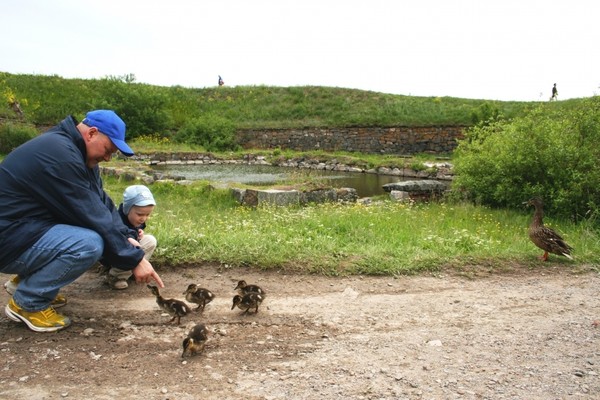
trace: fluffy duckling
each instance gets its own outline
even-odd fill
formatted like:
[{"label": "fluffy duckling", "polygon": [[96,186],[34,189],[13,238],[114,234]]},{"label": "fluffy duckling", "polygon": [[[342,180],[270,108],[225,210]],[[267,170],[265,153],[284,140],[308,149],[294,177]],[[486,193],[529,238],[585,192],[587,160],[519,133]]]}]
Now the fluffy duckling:
[{"label": "fluffy duckling", "polygon": [[528,233],[531,240],[535,245],[544,251],[544,254],[539,258],[544,261],[547,261],[549,253],[567,257],[567,258],[572,259],[571,252],[574,249],[566,243],[561,236],[549,227],[544,226],[543,221],[543,203],[541,199],[536,197],[524,203],[529,206],[534,206],[535,209],[532,221],[529,227]]},{"label": "fluffy duckling", "polygon": [[200,323],[194,326],[190,331],[185,339],[184,339],[182,344],[183,348],[182,359],[187,353],[191,356],[203,350],[208,339],[208,331],[205,325]]},{"label": "fluffy duckling", "polygon": [[266,292],[260,287],[256,285],[251,284],[247,284],[245,280],[242,280],[238,281],[237,286],[233,289],[238,291],[238,293],[242,296],[249,293],[256,293],[260,294],[263,298],[266,297]]},{"label": "fluffy duckling", "polygon": [[184,293],[185,299],[189,302],[194,303],[199,305],[195,310],[198,311],[203,312],[206,305],[213,300],[215,296],[212,292],[207,289],[199,287],[197,284],[190,284]]},{"label": "fluffy duckling", "polygon": [[233,304],[231,309],[233,310],[236,306],[240,309],[244,310],[244,314],[248,313],[250,309],[254,308],[254,313],[257,313],[259,305],[261,304],[264,298],[260,293],[251,292],[242,296],[240,295],[235,295],[233,298]]},{"label": "fluffy duckling", "polygon": [[165,299],[160,295],[158,287],[149,285],[146,285],[152,292],[156,297],[156,301],[159,307],[164,311],[171,315],[172,315],[172,319],[167,323],[170,323],[177,319],[177,324],[180,325],[180,318],[189,314],[191,310],[188,305],[184,302],[179,300],[173,299]]}]

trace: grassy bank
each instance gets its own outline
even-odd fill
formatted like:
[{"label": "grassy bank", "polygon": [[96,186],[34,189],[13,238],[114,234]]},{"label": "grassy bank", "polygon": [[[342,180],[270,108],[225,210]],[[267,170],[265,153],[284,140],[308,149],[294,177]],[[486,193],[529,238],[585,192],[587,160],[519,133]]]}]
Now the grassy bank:
[{"label": "grassy bank", "polygon": [[[211,120],[218,118],[228,121],[238,129],[369,126],[415,126],[470,125],[497,115],[513,118],[543,103],[465,99],[449,97],[416,97],[342,88],[309,86],[295,87],[248,86],[199,88],[165,87],[137,83],[126,77],[108,77],[104,79],[65,79],[57,76],[0,73],[0,99],[7,104],[15,100],[19,102],[24,113],[23,121],[39,125],[53,125],[70,113],[80,118],[92,108],[112,108],[127,121],[129,138],[153,134],[164,137],[176,132],[189,121],[198,118]],[[577,99],[544,104],[550,108],[569,108],[581,101]],[[15,115],[10,109],[0,107],[0,117]]]},{"label": "grassy bank", "polygon": [[[454,205],[443,203],[409,205],[384,201],[369,206],[332,204],[298,207],[249,209],[238,205],[227,191],[213,189],[205,182],[198,182],[188,187],[161,182],[151,186],[158,203],[147,230],[158,237],[159,246],[154,258],[155,265],[175,265],[212,261],[235,266],[247,265],[265,269],[282,269],[304,272],[330,274],[411,274],[423,271],[436,271],[448,267],[460,269],[475,265],[501,270],[515,263],[536,267],[543,264],[536,258],[543,253],[528,240],[527,230],[533,210],[496,210],[465,204]],[[555,221],[547,216],[546,223],[558,230],[575,249],[575,262],[552,256],[550,262],[570,267],[586,264],[600,265],[600,239],[588,224],[573,224],[567,221]],[[109,177],[106,181],[107,192],[118,202],[127,183]]]}]

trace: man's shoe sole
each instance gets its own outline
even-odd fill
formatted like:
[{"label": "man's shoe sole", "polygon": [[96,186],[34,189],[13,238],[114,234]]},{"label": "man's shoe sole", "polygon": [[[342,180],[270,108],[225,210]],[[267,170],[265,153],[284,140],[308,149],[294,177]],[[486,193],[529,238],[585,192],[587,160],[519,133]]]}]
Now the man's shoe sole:
[{"label": "man's shoe sole", "polygon": [[54,327],[38,327],[34,325],[28,320],[22,316],[14,312],[10,308],[7,304],[5,308],[5,313],[8,318],[14,321],[19,322],[23,322],[32,330],[36,332],[52,332],[60,330],[66,328],[71,324],[62,326]]}]

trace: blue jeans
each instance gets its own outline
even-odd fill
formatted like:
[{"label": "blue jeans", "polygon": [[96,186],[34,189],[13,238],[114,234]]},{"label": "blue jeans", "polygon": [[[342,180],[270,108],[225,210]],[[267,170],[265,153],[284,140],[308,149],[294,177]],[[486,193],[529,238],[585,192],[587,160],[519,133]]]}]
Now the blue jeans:
[{"label": "blue jeans", "polygon": [[54,226],[31,247],[23,253],[14,261],[3,268],[0,272],[19,275],[20,279],[17,290],[13,296],[14,301],[26,311],[33,312],[46,309],[55,298],[61,288],[74,281],[96,263],[102,256],[104,245],[102,238],[94,231],[79,227],[59,224]]}]

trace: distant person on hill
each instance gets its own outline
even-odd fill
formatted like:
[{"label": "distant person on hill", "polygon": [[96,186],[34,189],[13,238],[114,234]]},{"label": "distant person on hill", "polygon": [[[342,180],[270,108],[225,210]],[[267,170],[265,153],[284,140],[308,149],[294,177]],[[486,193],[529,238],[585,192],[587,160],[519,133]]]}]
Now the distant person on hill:
[{"label": "distant person on hill", "polygon": [[556,101],[557,99],[558,93],[556,85],[556,83],[554,83],[554,85],[552,89],[552,95],[550,99],[550,101]]},{"label": "distant person on hill", "polygon": [[218,84],[219,86],[223,86],[224,84],[224,82],[221,76],[219,74]]}]

